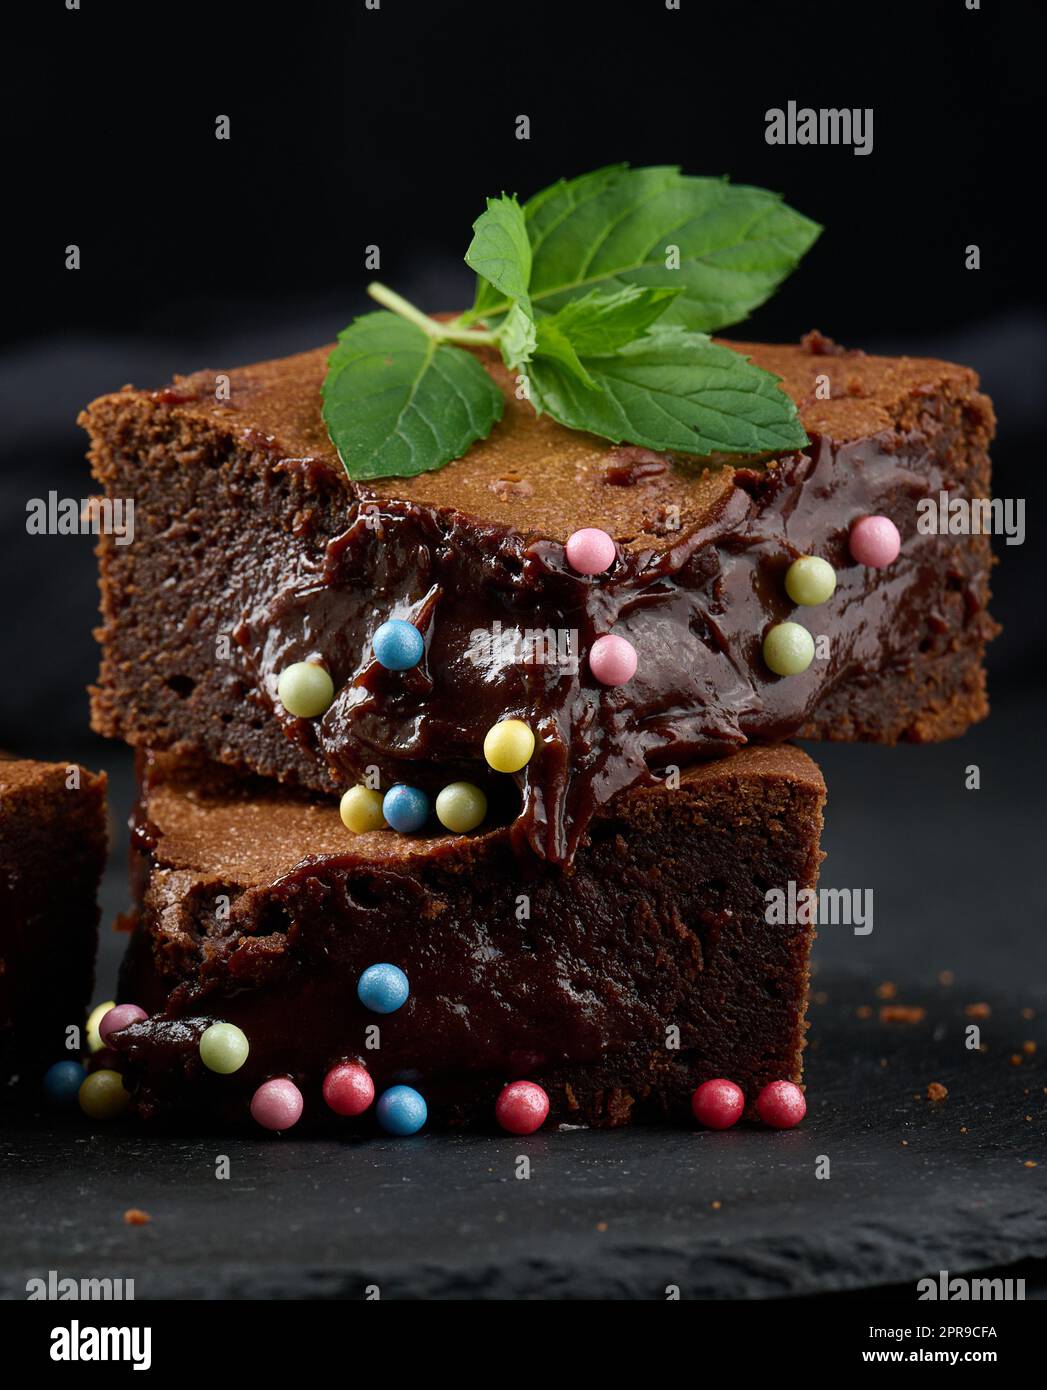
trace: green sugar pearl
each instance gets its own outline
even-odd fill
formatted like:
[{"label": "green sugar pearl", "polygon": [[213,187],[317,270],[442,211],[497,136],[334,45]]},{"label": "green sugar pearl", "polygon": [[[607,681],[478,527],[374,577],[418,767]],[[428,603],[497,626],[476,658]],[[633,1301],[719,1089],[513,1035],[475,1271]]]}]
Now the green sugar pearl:
[{"label": "green sugar pearl", "polygon": [[281,672],[278,682],[278,695],[281,703],[288,713],[296,717],[307,718],[317,717],[326,712],[334,698],[334,686],[330,675],[325,668],[314,662],[299,662],[291,665]]},{"label": "green sugar pearl", "polygon": [[487,801],[484,792],[474,785],[466,782],[450,783],[442,789],[436,798],[435,809],[437,817],[443,826],[453,833],[466,833],[476,828],[483,820],[487,812]]},{"label": "green sugar pearl", "polygon": [[215,1073],[226,1075],[236,1072],[245,1062],[249,1053],[249,1042],[243,1031],[234,1024],[220,1022],[210,1025],[201,1035],[199,1045],[200,1058],[204,1066]]},{"label": "green sugar pearl", "polygon": [[814,642],[810,633],[800,624],[785,621],[770,628],[763,640],[763,655],[765,663],[775,674],[783,676],[799,674],[807,669],[814,657]]},{"label": "green sugar pearl", "polygon": [[786,573],[785,586],[788,595],[794,603],[803,606],[815,606],[827,601],[835,591],[836,577],[833,567],[822,558],[814,556],[803,556],[792,563]]}]

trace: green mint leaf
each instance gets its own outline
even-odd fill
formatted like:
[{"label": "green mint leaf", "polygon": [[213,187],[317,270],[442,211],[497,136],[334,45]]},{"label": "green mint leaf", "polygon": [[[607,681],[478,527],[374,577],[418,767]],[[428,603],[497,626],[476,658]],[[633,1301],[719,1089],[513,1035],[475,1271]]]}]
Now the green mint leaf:
[{"label": "green mint leaf", "polygon": [[594,290],[580,298],[569,301],[553,315],[542,319],[539,325],[539,338],[542,328],[553,325],[571,344],[577,354],[601,356],[613,353],[644,333],[665,312],[681,290],[664,288],[642,289],[634,285],[628,285],[611,295]]},{"label": "green mint leaf", "polygon": [[520,301],[527,307],[527,296],[532,263],[531,250],[522,210],[516,198],[503,194],[500,199],[487,199],[487,209],[473,224],[474,235],[464,258],[480,278],[479,284],[487,284],[501,301]]},{"label": "green mint leaf", "polygon": [[[602,168],[571,181],[571,186],[579,202],[584,201],[586,197],[594,199],[628,172],[628,167],[625,163]],[[568,181],[562,179],[529,198],[523,209],[524,219],[530,245],[533,240],[532,226],[537,226],[545,205],[560,199]],[[504,297],[488,282],[482,280],[477,283],[473,314],[495,316],[504,310]]]},{"label": "green mint leaf", "polygon": [[599,389],[580,359],[586,355],[600,356],[614,353],[639,336],[662,314],[679,291],[672,289],[643,290],[630,284],[610,296],[596,290],[564,305],[557,313],[541,317],[537,323],[535,351],[538,355],[553,358],[570,371],[590,390]]},{"label": "green mint leaf", "polygon": [[537,335],[535,323],[529,313],[518,303],[514,303],[508,314],[504,318],[498,332],[498,343],[507,368],[514,373],[527,365],[537,346]]},{"label": "green mint leaf", "polygon": [[[820,226],[788,207],[778,195],[718,179],[682,175],[676,167],[631,168],[614,166],[551,186],[526,203],[523,212],[531,249],[530,299],[536,312],[551,312],[596,288],[609,293],[628,286],[679,288],[679,296],[666,310],[663,322],[706,333],[740,321],[771,295],[817,238]],[[480,283],[472,316],[496,319],[512,297]]]},{"label": "green mint leaf", "polygon": [[538,355],[553,360],[572,374],[589,390],[599,390],[598,386],[579,359],[577,351],[569,338],[562,332],[554,316],[539,320],[536,332],[536,351]]},{"label": "green mint leaf", "polygon": [[463,456],[472,443],[486,436],[502,414],[505,398],[478,360],[467,351],[441,344],[419,327],[393,313],[380,311],[359,317],[342,333],[330,358],[323,388],[323,418],[349,477],[355,480],[410,476],[434,469]]},{"label": "green mint leaf", "polygon": [[808,441],[794,403],[778,385],[778,379],[733,350],[711,342],[707,336],[660,325],[611,356],[582,358],[582,364],[598,389],[588,388],[559,361],[547,356],[536,356],[528,370],[531,404],[570,428],[588,431],[614,441],[702,456],[717,453],[758,454],[803,446]]}]

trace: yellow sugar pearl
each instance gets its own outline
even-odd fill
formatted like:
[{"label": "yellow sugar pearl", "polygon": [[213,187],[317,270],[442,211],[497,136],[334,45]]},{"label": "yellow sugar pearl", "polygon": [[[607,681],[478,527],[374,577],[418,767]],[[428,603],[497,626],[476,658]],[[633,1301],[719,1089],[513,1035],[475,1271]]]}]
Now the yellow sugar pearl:
[{"label": "yellow sugar pearl", "polygon": [[299,662],[291,665],[281,672],[278,682],[278,696],[286,711],[295,717],[310,718],[317,717],[326,712],[334,698],[334,686],[331,676],[325,668],[315,662]]},{"label": "yellow sugar pearl", "polygon": [[115,1007],[115,1001],[110,1000],[97,1005],[89,1014],[86,1026],[86,1034],[88,1050],[93,1053],[101,1050],[104,1045],[99,1033],[99,1025],[102,1019],[109,1011]]},{"label": "yellow sugar pearl", "polygon": [[483,790],[468,782],[457,782],[446,785],[437,796],[435,806],[437,818],[444,827],[454,833],[465,833],[476,828],[485,818],[487,810],[487,800]]},{"label": "yellow sugar pearl", "polygon": [[519,772],[529,761],[535,749],[535,735],[526,723],[517,719],[505,719],[492,726],[485,737],[483,748],[486,760],[493,770],[503,773]]},{"label": "yellow sugar pearl", "polygon": [[362,785],[358,785],[348,789],[342,796],[339,809],[342,822],[348,830],[356,834],[383,829],[385,825],[382,794],[376,790],[372,790]]},{"label": "yellow sugar pearl", "polygon": [[130,1103],[130,1096],[124,1087],[121,1075],[114,1070],[102,1068],[89,1074],[81,1084],[78,1094],[79,1105],[84,1114],[95,1120],[109,1120],[117,1118],[127,1110]]},{"label": "yellow sugar pearl", "polygon": [[836,575],[832,566],[822,558],[808,555],[795,560],[786,572],[785,581],[786,592],[793,602],[802,606],[815,606],[825,602],[832,596],[836,585]]},{"label": "yellow sugar pearl", "polygon": [[776,674],[783,676],[799,674],[807,669],[814,657],[814,642],[810,633],[798,623],[784,622],[771,627],[763,640],[763,655],[765,663]]}]

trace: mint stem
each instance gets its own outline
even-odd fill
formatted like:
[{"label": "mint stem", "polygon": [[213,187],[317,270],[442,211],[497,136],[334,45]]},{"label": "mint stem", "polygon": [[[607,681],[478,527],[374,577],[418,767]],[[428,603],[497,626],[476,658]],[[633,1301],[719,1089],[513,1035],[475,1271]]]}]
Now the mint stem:
[{"label": "mint stem", "polygon": [[388,287],[378,282],[373,282],[367,286],[367,293],[380,304],[417,326],[430,337],[441,342],[452,342],[469,346],[497,345],[498,336],[492,332],[459,329],[455,326],[462,320],[443,323],[432,318],[425,314]]}]

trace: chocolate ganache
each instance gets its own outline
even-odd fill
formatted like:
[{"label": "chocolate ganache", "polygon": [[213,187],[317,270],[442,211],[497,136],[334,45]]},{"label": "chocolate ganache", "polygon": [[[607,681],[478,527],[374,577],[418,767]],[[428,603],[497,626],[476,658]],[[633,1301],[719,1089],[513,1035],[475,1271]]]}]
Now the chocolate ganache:
[{"label": "chocolate ganache", "polygon": [[[335,680],[336,701],[316,724],[284,715],[291,737],[311,740],[346,786],[375,766],[385,784],[406,779],[432,789],[457,776],[479,777],[484,734],[501,717],[528,720],[538,737],[535,755],[517,779],[523,796],[513,841],[552,861],[571,861],[595,811],[627,787],[651,783],[663,769],[723,754],[750,741],[778,741],[797,734],[836,686],[910,664],[921,639],[945,618],[935,610],[953,547],[948,539],[915,533],[916,502],[950,483],[922,437],[887,435],[841,446],[822,438],[764,468],[735,469],[706,523],[657,550],[623,551],[607,574],[588,577],[572,572],[559,542],[527,539],[505,526],[482,525],[453,511],[404,501],[354,504],[348,529],[330,542],[321,568],[247,616],[234,633],[272,699],[280,670],[294,661],[321,656]],[[761,640],[770,624],[790,618],[825,640],[806,673],[777,677],[762,663]],[[426,653],[420,666],[406,673],[385,671],[369,654],[369,636],[389,615],[411,620],[426,637]],[[849,525],[866,514],[890,515],[904,538],[900,558],[884,572],[857,565],[848,552]],[[823,606],[797,610],[785,594],[784,574],[792,560],[807,553],[822,556],[837,570],[837,590]],[[611,632],[629,639],[639,655],[637,675],[624,687],[604,688],[589,673],[584,655],[598,636]],[[986,574],[960,576],[967,620],[979,622]]]}]

